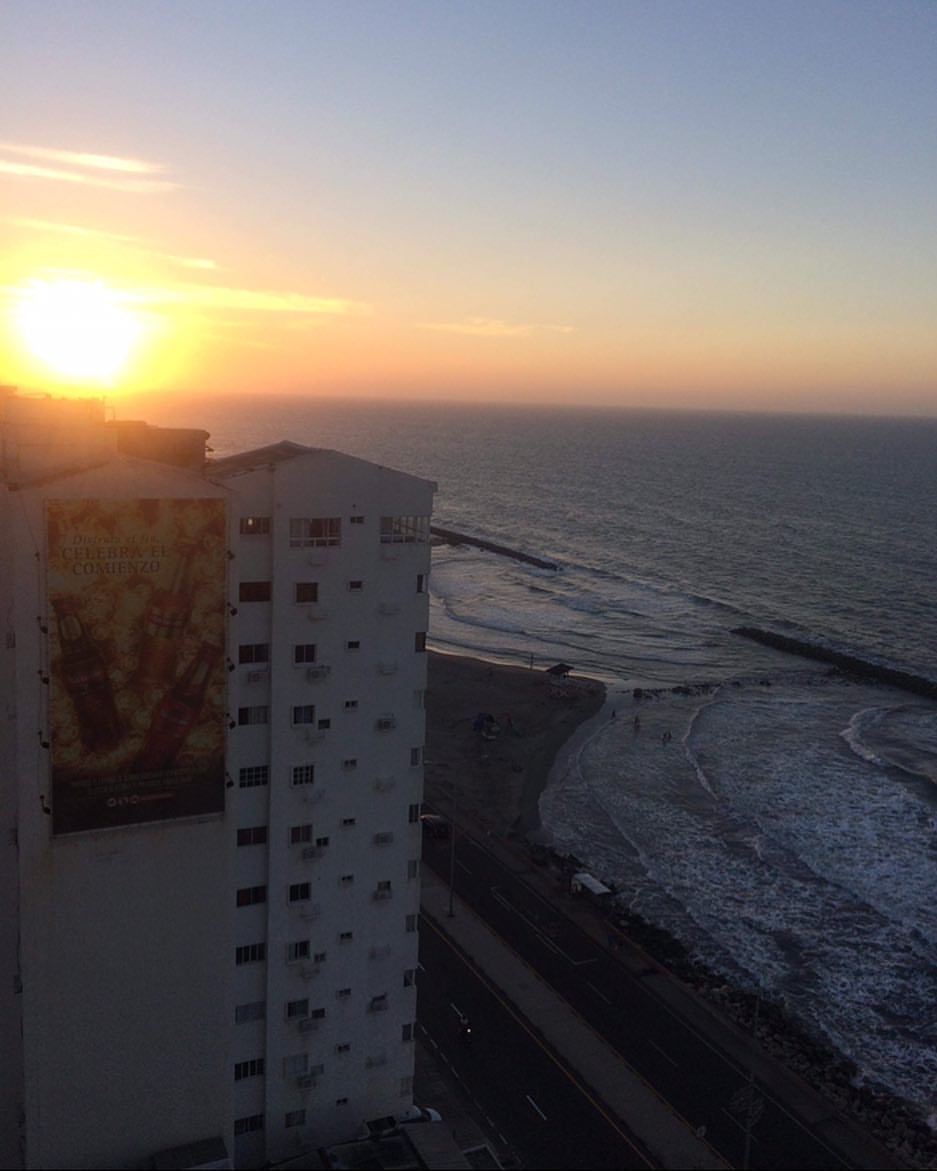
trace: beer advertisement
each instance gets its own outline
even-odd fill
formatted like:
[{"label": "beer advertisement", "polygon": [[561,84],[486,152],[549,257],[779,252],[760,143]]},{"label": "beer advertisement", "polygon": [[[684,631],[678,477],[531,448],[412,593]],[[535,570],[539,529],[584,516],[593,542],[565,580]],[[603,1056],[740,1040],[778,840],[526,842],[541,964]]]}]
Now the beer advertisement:
[{"label": "beer advertisement", "polygon": [[219,499],[55,500],[47,503],[48,574],[53,832],[58,834],[218,812],[224,808],[225,608],[226,552],[224,501]]}]

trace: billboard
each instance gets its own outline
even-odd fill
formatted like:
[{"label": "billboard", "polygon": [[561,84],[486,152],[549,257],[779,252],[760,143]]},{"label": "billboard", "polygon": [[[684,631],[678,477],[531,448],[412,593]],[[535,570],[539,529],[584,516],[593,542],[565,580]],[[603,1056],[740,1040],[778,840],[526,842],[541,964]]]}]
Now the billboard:
[{"label": "billboard", "polygon": [[224,501],[220,499],[50,500],[46,507],[53,833],[57,834],[217,812],[224,808],[225,609],[227,568]]}]

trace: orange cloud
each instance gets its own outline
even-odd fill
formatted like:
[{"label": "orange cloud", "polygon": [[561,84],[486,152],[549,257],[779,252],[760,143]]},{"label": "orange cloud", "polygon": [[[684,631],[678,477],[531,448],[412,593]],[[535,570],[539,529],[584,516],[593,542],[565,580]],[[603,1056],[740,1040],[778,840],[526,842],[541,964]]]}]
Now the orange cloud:
[{"label": "orange cloud", "polygon": [[501,338],[516,337],[527,337],[542,331],[569,333],[573,332],[573,326],[530,324],[511,324],[498,319],[472,317],[461,322],[417,323],[417,328],[466,335]]}]

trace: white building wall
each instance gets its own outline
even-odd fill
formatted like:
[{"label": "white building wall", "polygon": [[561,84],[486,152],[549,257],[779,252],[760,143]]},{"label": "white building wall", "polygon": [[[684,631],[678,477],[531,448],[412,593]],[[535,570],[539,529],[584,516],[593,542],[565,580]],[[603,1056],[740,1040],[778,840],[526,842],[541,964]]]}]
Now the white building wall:
[{"label": "white building wall", "polygon": [[[265,1033],[264,1077],[237,1084],[236,1118],[257,1113],[263,1085],[264,1139],[251,1132],[235,1141],[239,1164],[263,1149],[267,1160],[284,1159],[302,1149],[350,1137],[366,1119],[401,1109],[412,1101],[413,1045],[403,1033],[415,1020],[415,988],[403,980],[417,965],[419,823],[409,819],[422,797],[422,767],[410,757],[424,742],[425,655],[415,649],[415,634],[426,629],[429,595],[417,592],[417,574],[429,574],[429,545],[381,545],[380,515],[430,515],[433,484],[331,452],[314,452],[223,481],[232,493],[232,513],[272,517],[270,534],[240,536],[234,565],[241,580],[255,581],[269,564],[273,602],[239,602],[231,627],[230,658],[237,663],[239,644],[270,641],[269,678],[253,666],[237,666],[232,707],[269,703],[270,728],[240,727],[232,734],[229,767],[233,778],[269,759],[269,786],[238,789],[237,820],[240,827],[267,824],[268,844],[237,849],[238,886],[258,885],[261,865],[267,863],[266,936],[260,934],[259,907],[239,908],[236,938],[266,942],[266,1022],[234,1026],[239,1061],[258,1056]],[[290,549],[289,522],[292,517],[341,517],[340,547]],[[237,999],[246,1004],[258,993],[257,964],[236,971]],[[316,673],[294,664],[294,646],[316,645]],[[298,999],[325,1016],[286,1020],[286,1005]],[[296,604],[296,582],[317,582],[318,603]],[[292,708],[314,703],[315,724],[292,726]],[[313,785],[292,785],[293,768],[311,763],[316,771]],[[309,959],[287,963],[287,945],[308,939]],[[289,903],[290,884],[309,882],[310,899]],[[290,845],[290,827],[311,825],[309,843]],[[286,1072],[297,1065],[314,1072],[310,1083]],[[287,1113],[306,1111],[302,1125],[286,1127]],[[397,726],[378,732],[377,720],[393,717]],[[382,882],[390,882],[390,895],[375,896]],[[264,758],[265,730],[269,732],[269,757]]]},{"label": "white building wall", "polygon": [[48,691],[41,678],[49,669],[47,637],[36,618],[46,626],[43,500],[220,496],[198,476],[156,465],[119,461],[107,467],[56,480],[42,488],[14,493],[13,547],[16,551],[13,605],[17,666],[16,699],[19,733],[14,775],[19,789],[18,837],[26,1158],[28,1166],[113,1167],[138,1165],[158,1149],[227,1132],[231,1113],[225,1072],[230,1044],[225,988],[217,977],[231,948],[233,912],[228,912],[229,858],[222,816],[89,832],[55,838],[41,802],[49,802]]}]

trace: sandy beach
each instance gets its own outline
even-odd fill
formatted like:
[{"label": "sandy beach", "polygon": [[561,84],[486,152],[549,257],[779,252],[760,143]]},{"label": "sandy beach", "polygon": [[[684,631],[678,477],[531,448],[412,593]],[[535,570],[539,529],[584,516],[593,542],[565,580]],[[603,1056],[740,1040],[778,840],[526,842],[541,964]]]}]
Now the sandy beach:
[{"label": "sandy beach", "polygon": [[[539,827],[538,802],[558,751],[582,723],[602,709],[606,688],[598,681],[571,676],[559,681],[541,666],[532,669],[490,663],[474,658],[430,653],[428,666],[425,798],[444,813],[450,813],[453,793],[461,816],[469,816],[488,832],[530,834]],[[492,722],[478,719],[490,715]]]}]

